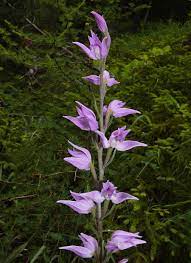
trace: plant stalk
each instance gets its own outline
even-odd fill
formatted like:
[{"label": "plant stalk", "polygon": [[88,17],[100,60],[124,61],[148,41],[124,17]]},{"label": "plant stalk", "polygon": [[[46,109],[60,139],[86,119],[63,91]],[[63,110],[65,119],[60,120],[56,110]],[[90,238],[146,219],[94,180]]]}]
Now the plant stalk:
[{"label": "plant stalk", "polygon": [[[104,100],[106,92],[106,85],[105,85],[103,76],[105,68],[105,60],[101,60],[100,64],[100,120],[99,118],[100,126],[100,131],[104,133]],[[100,250],[99,255],[99,262],[97,263],[102,263],[104,262],[103,240],[103,221],[101,204],[98,204],[97,207],[97,228],[99,239],[99,246]],[[99,175],[98,179],[99,185],[99,187],[100,189],[104,178],[104,173],[103,154],[103,147],[100,143],[99,145],[98,150],[98,157]]]}]

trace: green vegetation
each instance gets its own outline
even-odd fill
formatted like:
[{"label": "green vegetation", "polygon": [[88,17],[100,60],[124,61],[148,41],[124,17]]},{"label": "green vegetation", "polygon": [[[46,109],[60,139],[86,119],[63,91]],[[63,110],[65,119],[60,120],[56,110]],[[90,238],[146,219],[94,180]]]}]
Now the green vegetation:
[{"label": "green vegetation", "polygon": [[[139,229],[149,243],[143,248],[133,249],[127,253],[130,262],[181,263],[191,262],[191,190],[191,102],[191,22],[181,17],[182,22],[150,23],[149,14],[147,19],[148,6],[141,6],[139,1],[129,1],[136,4],[124,12],[125,1],[106,1],[105,5],[100,1],[89,1],[74,1],[75,5],[68,1],[38,0],[40,1],[19,1],[4,1],[1,9],[0,46],[0,111],[1,115],[0,136],[1,143],[0,162],[0,202],[1,206],[0,225],[0,262],[6,263],[15,262],[57,262],[61,263],[70,262],[74,259],[72,254],[58,251],[58,246],[73,242],[79,232],[84,229],[84,222],[87,232],[90,228],[88,217],[76,216],[67,207],[55,205],[56,200],[68,198],[69,190],[78,191],[88,191],[87,175],[76,171],[61,160],[67,153],[67,141],[69,137],[76,143],[84,141],[83,145],[88,147],[87,133],[81,132],[71,124],[62,118],[63,114],[75,112],[74,100],[79,100],[93,107],[91,99],[86,91],[92,88],[80,78],[92,72],[89,68],[93,66],[88,59],[84,61],[84,56],[70,43],[82,38],[92,26],[92,21],[88,14],[92,9],[101,10],[105,15],[110,25],[113,43],[109,60],[111,71],[122,84],[110,89],[107,102],[114,98],[126,101],[128,106],[140,110],[143,115],[119,120],[116,125],[131,125],[131,137],[147,143],[149,147],[145,150],[140,149],[118,155],[108,171],[109,178],[121,189],[139,197],[140,201],[131,205],[123,204],[112,215],[112,220],[107,222],[109,229],[116,229],[119,225],[124,229],[134,231]],[[139,20],[138,26],[134,27],[135,12]],[[127,14],[130,18],[124,21]],[[74,262],[81,262],[77,258]],[[134,30],[139,32],[129,33]]]}]

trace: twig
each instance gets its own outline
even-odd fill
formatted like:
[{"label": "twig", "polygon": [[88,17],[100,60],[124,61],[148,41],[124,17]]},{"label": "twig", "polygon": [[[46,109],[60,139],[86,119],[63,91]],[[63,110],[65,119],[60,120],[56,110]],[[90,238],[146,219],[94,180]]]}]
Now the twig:
[{"label": "twig", "polygon": [[38,195],[36,194],[30,194],[32,195],[27,195],[19,196],[11,198],[4,199],[0,200],[1,202],[6,201],[11,201],[21,199],[25,199],[32,198]]},{"label": "twig", "polygon": [[42,34],[44,35],[48,35],[43,31],[36,25],[30,20],[29,19],[25,17],[25,20],[30,24],[38,31]]}]

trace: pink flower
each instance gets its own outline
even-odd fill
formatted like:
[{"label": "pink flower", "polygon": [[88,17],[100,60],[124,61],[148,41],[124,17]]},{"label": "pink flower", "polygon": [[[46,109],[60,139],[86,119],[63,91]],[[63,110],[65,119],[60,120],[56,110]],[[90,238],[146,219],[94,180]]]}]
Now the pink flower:
[{"label": "pink flower", "polygon": [[93,202],[91,198],[89,198],[86,196],[83,197],[85,198],[78,198],[77,193],[71,192],[72,197],[76,200],[75,201],[67,200],[58,200],[57,203],[65,205],[69,207],[75,211],[76,212],[80,214],[87,214],[91,213],[92,209],[95,207],[95,203]]},{"label": "pink flower", "polygon": [[107,106],[109,107],[105,106],[104,107],[105,114],[109,113],[116,118],[117,118],[130,115],[135,114],[140,114],[140,112],[136,110],[124,107],[124,106],[126,103],[119,100],[114,100]]},{"label": "pink flower", "polygon": [[73,147],[74,149],[72,150],[68,149],[68,151],[71,155],[73,157],[68,157],[64,158],[65,161],[71,164],[77,168],[81,170],[90,170],[91,159],[91,155],[89,151],[86,149],[82,147],[80,147],[74,144],[69,141],[69,142]]},{"label": "pink flower", "polygon": [[106,200],[111,200],[114,204],[118,204],[123,202],[127,200],[138,200],[138,198],[127,193],[123,192],[119,192],[117,191],[117,187],[114,186],[111,182],[107,181],[108,182],[103,183],[103,187],[101,191],[102,196],[105,197]]},{"label": "pink flower", "polygon": [[126,126],[119,128],[113,132],[112,133],[108,141],[103,132],[97,131],[96,132],[100,137],[103,147],[104,148],[110,148],[110,147],[118,150],[119,151],[126,151],[136,147],[143,147],[147,146],[146,144],[136,141],[129,140],[125,140],[126,137],[130,131],[131,130],[126,130]]},{"label": "pink flower", "polygon": [[[105,70],[103,73],[103,82],[104,82],[106,86],[110,87],[116,84],[119,84],[119,82],[114,79],[116,78],[112,78],[111,79],[110,74],[109,72]],[[98,85],[99,87],[100,83],[100,76],[94,75],[88,75],[90,76],[82,77],[86,80],[95,85]]]},{"label": "pink flower", "polygon": [[75,200],[79,202],[83,200],[90,200],[97,204],[101,204],[104,200],[111,200],[114,204],[118,204],[123,202],[127,200],[138,200],[138,198],[127,193],[117,191],[117,187],[114,186],[111,182],[107,181],[108,182],[103,183],[101,192],[99,191],[93,191],[82,193],[70,192],[72,196]]},{"label": "pink flower", "polygon": [[83,244],[83,246],[74,246],[76,245],[66,246],[60,247],[59,249],[67,250],[70,251],[83,258],[92,258],[98,249],[98,243],[96,239],[91,236],[87,235],[83,233],[82,232],[79,236]]},{"label": "pink flower", "polygon": [[146,241],[142,240],[140,235],[139,237],[139,233],[133,233],[120,230],[118,230],[113,233],[110,242],[109,240],[106,246],[107,251],[111,253],[114,253],[120,250],[124,250],[132,247],[137,246],[137,245],[146,243]]},{"label": "pink flower", "polygon": [[96,119],[95,113],[90,109],[81,103],[77,101],[76,102],[78,106],[77,107],[78,116],[77,117],[67,116],[62,116],[65,118],[69,120],[73,123],[78,127],[83,130],[90,131],[96,131],[98,128],[98,123]]},{"label": "pink flower", "polygon": [[110,46],[111,40],[109,35],[104,37],[102,41],[100,41],[97,35],[92,31],[91,32],[91,36],[89,36],[89,41],[90,45],[89,48],[87,47],[83,44],[79,42],[73,42],[73,43],[81,48],[91,59],[96,60],[101,60],[106,58],[108,54]]}]

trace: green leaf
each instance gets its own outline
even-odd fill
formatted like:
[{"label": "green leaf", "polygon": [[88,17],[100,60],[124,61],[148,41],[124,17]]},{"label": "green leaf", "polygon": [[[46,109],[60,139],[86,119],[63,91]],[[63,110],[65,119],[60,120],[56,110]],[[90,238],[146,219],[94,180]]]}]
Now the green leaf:
[{"label": "green leaf", "polygon": [[21,253],[26,247],[28,243],[27,241],[26,243],[25,243],[14,249],[12,253],[11,253],[5,261],[4,263],[10,263],[14,261]]},{"label": "green leaf", "polygon": [[45,245],[42,245],[35,255],[34,256],[30,262],[30,263],[34,263],[42,253],[46,247]]}]

